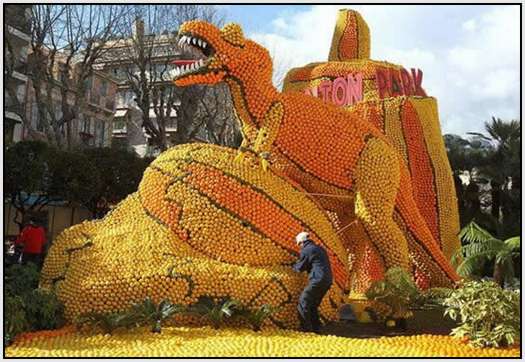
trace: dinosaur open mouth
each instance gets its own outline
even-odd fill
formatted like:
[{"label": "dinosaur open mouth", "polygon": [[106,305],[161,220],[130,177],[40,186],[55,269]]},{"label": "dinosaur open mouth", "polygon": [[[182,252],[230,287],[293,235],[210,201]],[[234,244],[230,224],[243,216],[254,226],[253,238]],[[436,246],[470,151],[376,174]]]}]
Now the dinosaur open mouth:
[{"label": "dinosaur open mouth", "polygon": [[189,34],[182,34],[178,42],[179,47],[188,55],[194,59],[186,59],[176,60],[171,63],[176,66],[173,71],[173,75],[176,80],[184,76],[191,74],[205,73],[210,60],[214,53],[214,49],[209,45],[207,41],[199,37]]}]

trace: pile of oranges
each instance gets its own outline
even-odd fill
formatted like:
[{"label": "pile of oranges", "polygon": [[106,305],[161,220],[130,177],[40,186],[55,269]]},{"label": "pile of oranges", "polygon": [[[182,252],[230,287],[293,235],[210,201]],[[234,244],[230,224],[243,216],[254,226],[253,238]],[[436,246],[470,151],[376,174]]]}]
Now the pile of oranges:
[{"label": "pile of oranges", "polygon": [[259,333],[243,328],[223,328],[216,330],[209,327],[164,327],[161,334],[154,334],[143,328],[118,331],[111,335],[75,333],[72,329],[54,336],[49,336],[41,332],[33,334],[32,338],[21,338],[5,350],[6,357],[172,357],[399,357],[456,357],[515,358],[520,355],[519,345],[509,348],[491,348],[477,349],[449,336],[424,335],[357,339],[297,332],[289,330],[266,328]]}]

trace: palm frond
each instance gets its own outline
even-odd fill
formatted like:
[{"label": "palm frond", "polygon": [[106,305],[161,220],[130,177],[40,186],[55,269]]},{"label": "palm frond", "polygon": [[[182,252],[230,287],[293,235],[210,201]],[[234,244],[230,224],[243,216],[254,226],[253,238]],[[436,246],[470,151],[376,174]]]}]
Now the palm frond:
[{"label": "palm frond", "polygon": [[230,317],[234,314],[235,310],[239,308],[242,305],[239,301],[232,299],[224,302],[221,306],[221,312]]},{"label": "palm frond", "polygon": [[459,236],[461,239],[470,242],[483,242],[492,239],[496,239],[489,232],[481,227],[473,221],[472,221],[460,230]]},{"label": "palm frond", "polygon": [[500,264],[504,263],[508,260],[511,260],[512,258],[512,254],[511,250],[507,249],[506,249],[499,251],[495,256],[495,262]]},{"label": "palm frond", "polygon": [[451,256],[450,261],[453,266],[456,267],[463,261],[463,257],[464,257],[463,253],[463,249],[464,248],[460,247],[456,249],[456,250]]},{"label": "palm frond", "polygon": [[458,266],[456,270],[459,275],[464,277],[468,277],[472,275],[476,270],[486,259],[485,255],[479,255],[479,254],[464,259],[462,263]]},{"label": "palm frond", "polygon": [[505,240],[504,242],[511,250],[520,249],[520,236],[516,236]]},{"label": "palm frond", "polygon": [[469,244],[462,246],[463,255],[467,258],[475,255],[482,254],[493,254],[493,258],[497,253],[506,249],[505,244],[501,240],[497,239],[490,239],[483,242],[473,242]]}]

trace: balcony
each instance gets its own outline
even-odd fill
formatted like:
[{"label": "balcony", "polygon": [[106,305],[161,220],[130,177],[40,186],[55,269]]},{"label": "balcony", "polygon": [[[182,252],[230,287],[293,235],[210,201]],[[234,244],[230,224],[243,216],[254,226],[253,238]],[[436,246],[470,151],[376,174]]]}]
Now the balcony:
[{"label": "balcony", "polygon": [[8,25],[7,26],[8,34],[10,35],[10,39],[12,42],[13,46],[18,47],[23,47],[29,45],[29,43],[31,39],[29,35],[12,26]]},{"label": "balcony", "polygon": [[118,109],[115,113],[114,117],[113,126],[112,132],[114,136],[126,134],[127,132],[126,118],[128,111],[127,109]]},{"label": "balcony", "polygon": [[28,79],[27,75],[17,72],[19,71],[14,70],[11,75],[12,78],[21,83],[26,83]]}]

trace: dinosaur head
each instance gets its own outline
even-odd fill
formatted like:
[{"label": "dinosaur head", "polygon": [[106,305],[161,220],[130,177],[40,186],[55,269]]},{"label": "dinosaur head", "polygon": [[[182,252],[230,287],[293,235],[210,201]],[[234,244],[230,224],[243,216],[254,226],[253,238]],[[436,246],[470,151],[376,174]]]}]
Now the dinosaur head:
[{"label": "dinosaur head", "polygon": [[184,23],[179,30],[179,46],[188,49],[190,53],[194,55],[194,59],[188,60],[177,60],[173,62],[177,67],[174,73],[174,81],[177,86],[187,86],[197,84],[215,84],[230,78],[245,80],[249,78],[259,81],[268,81],[271,85],[272,65],[270,55],[265,48],[250,40],[244,38],[243,33],[239,25],[232,23],[226,25],[221,29],[209,23],[202,21],[190,21]]}]

